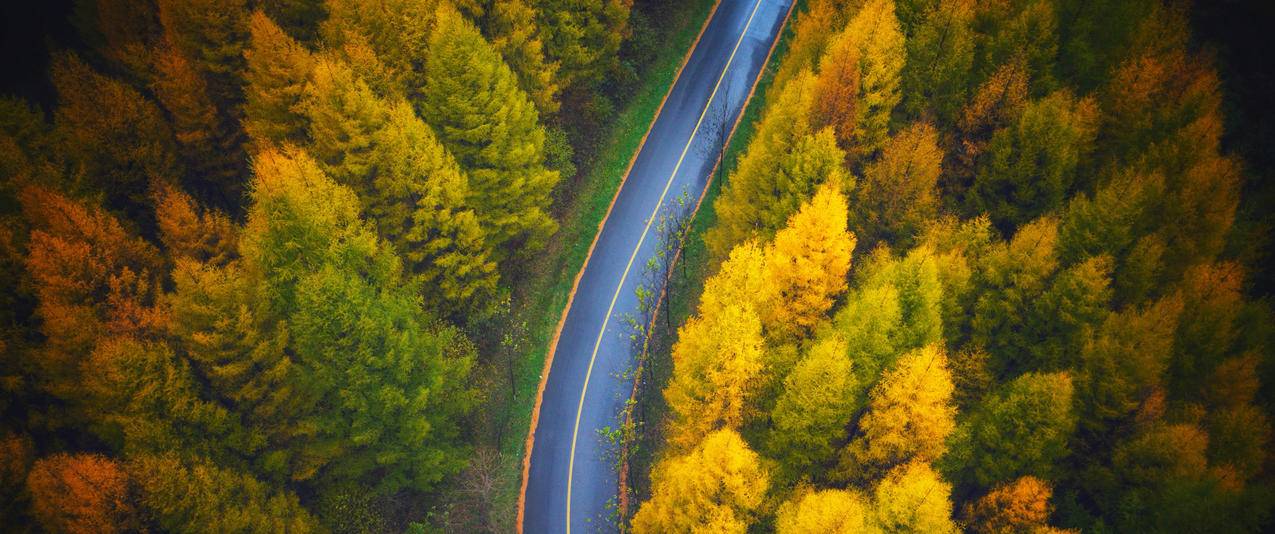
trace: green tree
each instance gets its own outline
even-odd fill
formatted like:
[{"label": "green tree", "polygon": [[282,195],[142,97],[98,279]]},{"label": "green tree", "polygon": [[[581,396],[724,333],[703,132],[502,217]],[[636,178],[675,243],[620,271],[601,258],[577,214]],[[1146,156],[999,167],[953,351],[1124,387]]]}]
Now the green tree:
[{"label": "green tree", "polygon": [[1129,419],[1144,401],[1162,387],[1173,349],[1173,337],[1182,309],[1181,299],[1166,298],[1140,309],[1129,309],[1109,315],[1087,340],[1081,352],[1080,374],[1076,384],[1077,409],[1080,413],[1081,428],[1090,432],[1108,432]]},{"label": "green tree", "polygon": [[175,333],[187,348],[196,368],[219,397],[232,400],[248,425],[262,430],[267,449],[256,462],[264,474],[315,484],[359,480],[384,493],[404,488],[427,489],[462,466],[464,452],[458,441],[457,419],[469,408],[471,395],[462,384],[473,360],[472,349],[456,331],[433,321],[423,310],[412,286],[404,283],[398,259],[358,218],[359,206],[354,194],[325,176],[314,161],[298,151],[264,151],[256,157],[252,208],[238,249],[243,259],[225,268],[178,263],[173,301]]},{"label": "green tree", "polygon": [[1076,424],[1072,406],[1073,388],[1071,377],[1066,373],[1041,374],[1027,373],[1012,381],[986,401],[970,420],[969,438],[972,444],[972,453],[968,467],[975,482],[985,487],[1026,475],[1048,478],[1056,471],[1056,464],[1068,451],[1068,442]]},{"label": "green tree", "polygon": [[971,341],[985,348],[991,354],[996,371],[1016,371],[1010,367],[1023,361],[1025,356],[1040,339],[1034,337],[1034,331],[1021,328],[1024,319],[1047,290],[1058,268],[1056,248],[1058,223],[1056,219],[1047,217],[1036,220],[1020,229],[1009,243],[998,243],[984,255],[976,272],[975,281],[978,291],[972,310],[974,315],[970,321]]},{"label": "green tree", "polygon": [[628,0],[535,0],[534,5],[538,15],[538,25],[543,33],[545,52],[549,59],[561,65],[557,78],[564,87],[569,86],[591,87],[613,72],[618,63],[618,53],[621,43],[628,35],[628,20],[632,2]]},{"label": "green tree", "polygon": [[[904,37],[896,17],[893,0],[869,0],[854,16],[844,30],[833,39],[828,48],[830,55],[842,47],[856,50],[858,59],[861,78],[857,103],[854,109],[856,116],[851,144],[845,148],[856,162],[866,160],[884,146],[889,133],[890,116],[901,99],[899,83],[906,56]],[[830,61],[826,56],[822,65]]]},{"label": "green tree", "polygon": [[299,43],[290,37],[265,13],[258,11],[252,14],[249,22],[250,42],[244,53],[246,61],[245,79],[244,128],[251,139],[259,145],[303,142],[308,128],[302,105],[306,83],[314,64],[311,54]]},{"label": "green tree", "polygon": [[772,456],[780,458],[787,472],[792,476],[811,472],[811,468],[825,463],[832,458],[835,452],[834,444],[843,437],[856,408],[854,403],[855,379],[845,341],[836,337],[819,341],[811,347],[784,380],[782,391],[771,414],[771,425],[766,443]]},{"label": "green tree", "polygon": [[633,518],[632,525],[636,533],[685,531],[696,532],[745,532],[761,505],[769,485],[769,476],[759,457],[733,430],[723,429],[707,434],[700,444],[687,454],[671,458],[656,466],[652,474],[652,494],[650,499],[642,504]]},{"label": "green tree", "polygon": [[974,28],[979,37],[976,50],[975,73],[978,79],[985,79],[995,70],[1006,63],[1020,61],[1026,69],[1032,96],[1040,96],[1054,90],[1058,84],[1054,72],[1057,60],[1059,23],[1055,11],[1055,2],[1047,0],[1012,0],[983,6],[978,12],[974,22]]},{"label": "green tree", "polygon": [[907,57],[901,74],[900,87],[903,111],[908,117],[932,116],[943,126],[954,124],[961,108],[964,104],[975,52],[975,36],[972,27],[975,11],[974,1],[966,0],[933,2],[924,7],[919,16],[919,23],[914,31],[907,33]]},{"label": "green tree", "polygon": [[443,6],[437,11],[436,29],[430,37],[427,61],[428,78],[423,103],[423,118],[433,126],[440,139],[469,175],[471,190],[470,202],[498,257],[502,259],[514,252],[525,254],[538,249],[556,229],[556,224],[547,214],[551,192],[558,180],[558,173],[544,168],[544,131],[535,108],[497,52],[486,42],[476,28],[452,8]]},{"label": "green tree", "polygon": [[557,112],[560,106],[556,96],[559,90],[558,74],[559,63],[547,59],[543,35],[537,21],[538,11],[525,0],[509,0],[493,3],[487,11],[484,29],[494,48],[500,52],[505,61],[517,76],[521,87],[528,94],[542,115],[549,116]]},{"label": "green tree", "polygon": [[184,460],[170,454],[136,456],[128,462],[127,469],[138,488],[138,505],[165,531],[188,533],[212,531],[265,533],[282,531],[303,533],[322,530],[317,522],[301,505],[296,495],[258,480],[250,475],[221,467],[205,459]]},{"label": "green tree", "polygon": [[307,149],[321,165],[327,175],[353,190],[363,198],[369,198],[375,195],[370,182],[374,178],[376,151],[374,136],[384,127],[388,119],[388,107],[348,65],[334,57],[320,57],[316,61],[311,78],[306,87],[301,107],[309,125],[311,143]]},{"label": "green tree", "polygon": [[993,136],[985,158],[981,159],[968,199],[970,211],[987,213],[994,224],[1004,232],[1008,232],[1032,219],[1060,208],[1064,200],[1077,186],[1077,171],[1093,149],[1098,115],[1095,103],[1091,98],[1078,101],[1066,92],[1057,92],[1037,102],[1029,103],[1014,124]]},{"label": "green tree", "polygon": [[388,0],[378,3],[376,9],[370,9],[362,0],[325,0],[328,17],[319,27],[323,43],[333,50],[341,49],[351,39],[365,39],[376,56],[393,72],[397,91],[419,108],[426,83],[429,40],[435,26],[435,12],[439,4],[438,0]]}]

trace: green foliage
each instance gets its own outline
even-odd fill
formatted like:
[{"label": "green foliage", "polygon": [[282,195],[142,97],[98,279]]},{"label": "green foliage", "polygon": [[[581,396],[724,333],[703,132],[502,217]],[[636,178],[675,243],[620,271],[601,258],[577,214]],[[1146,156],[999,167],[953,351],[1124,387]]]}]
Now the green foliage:
[{"label": "green foliage", "polygon": [[785,470],[790,476],[807,472],[831,459],[835,451],[833,444],[842,438],[855,409],[855,377],[844,339],[833,338],[819,341],[802,358],[784,380],[783,389],[771,414],[771,427],[767,442],[768,449],[774,456],[782,459]]},{"label": "green foliage", "polygon": [[552,190],[559,178],[558,173],[544,168],[544,131],[535,108],[497,52],[483,38],[476,28],[452,8],[442,7],[436,14],[436,28],[430,37],[426,66],[429,74],[421,107],[422,117],[433,126],[440,139],[470,176],[470,202],[498,258],[524,255],[539,249],[558,226],[546,213]]},{"label": "green foliage", "polygon": [[550,60],[561,65],[558,77],[563,87],[576,85],[588,87],[603,81],[604,77],[614,72],[618,59],[617,53],[622,40],[627,37],[631,0],[535,0],[533,4],[538,14],[538,24],[543,34],[545,53]]},{"label": "green foliage", "polygon": [[972,481],[985,488],[1026,474],[1048,479],[1056,473],[1057,463],[1067,452],[1067,444],[1077,422],[1072,407],[1073,388],[1071,377],[1066,373],[1041,374],[1027,373],[1008,383],[1002,390],[986,400],[969,422],[968,439],[973,443],[973,453],[967,464]]},{"label": "green foliage", "polygon": [[[971,27],[975,12],[974,2],[966,0],[925,2],[916,15],[918,23],[912,31],[906,31],[909,25],[905,22],[907,58],[901,76],[902,111],[909,117],[922,117],[933,116],[939,124],[948,125],[954,124],[961,108],[964,104],[975,53],[975,35]],[[904,4],[898,5],[901,22],[911,18],[902,13]]]}]

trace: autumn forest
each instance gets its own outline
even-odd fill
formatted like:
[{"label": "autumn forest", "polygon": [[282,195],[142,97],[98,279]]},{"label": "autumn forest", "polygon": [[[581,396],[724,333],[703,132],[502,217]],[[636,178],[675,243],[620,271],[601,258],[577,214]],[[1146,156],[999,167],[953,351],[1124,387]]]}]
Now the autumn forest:
[{"label": "autumn forest", "polygon": [[[524,449],[559,318],[626,169],[715,3],[707,0],[74,0],[50,9],[29,43],[5,42],[5,53],[34,57],[29,77],[0,89],[0,530],[14,532],[519,532]],[[857,532],[1262,532],[1274,529],[1275,301],[1271,301],[1272,157],[1269,111],[1253,112],[1261,87],[1236,48],[1262,46],[1228,37],[1213,8],[1174,0],[800,0],[793,8],[700,203],[681,220],[658,222],[663,274],[637,291],[645,316],[632,318],[637,385],[611,436],[622,497],[598,528],[626,532],[850,533]]]}]

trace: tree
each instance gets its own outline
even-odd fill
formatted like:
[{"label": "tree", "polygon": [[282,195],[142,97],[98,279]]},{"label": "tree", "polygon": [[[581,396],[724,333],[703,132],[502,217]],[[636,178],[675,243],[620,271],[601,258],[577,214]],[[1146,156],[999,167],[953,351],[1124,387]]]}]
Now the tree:
[{"label": "tree", "polygon": [[137,2],[129,0],[94,0],[82,2],[77,2],[71,16],[71,21],[76,27],[85,42],[99,55],[128,73],[132,81],[144,81],[151,75],[151,47],[162,38],[162,28],[160,24],[157,7],[154,2]]},{"label": "tree", "polygon": [[205,531],[266,532],[313,532],[321,529],[318,523],[301,505],[295,495],[262,482],[249,475],[220,467],[204,459],[183,460],[173,455],[141,455],[130,460],[127,467],[138,488],[138,503],[164,531],[188,533]]},{"label": "tree", "polygon": [[377,171],[371,183],[372,197],[364,201],[369,219],[375,221],[383,236],[397,247],[409,272],[424,291],[422,295],[430,308],[451,316],[461,315],[474,319],[484,317],[493,306],[499,278],[488,244],[477,217],[467,204],[469,189],[467,177],[425,123],[418,118],[406,101],[391,108],[386,126],[375,135]]},{"label": "tree", "polygon": [[1030,220],[1060,208],[1064,199],[1077,185],[1077,170],[1092,151],[1097,127],[1097,107],[1092,99],[1076,100],[1064,90],[1027,105],[1015,124],[994,134],[985,157],[981,162],[968,198],[970,211],[987,213],[998,228],[1007,233]]},{"label": "tree", "polygon": [[620,44],[628,35],[628,20],[632,2],[628,0],[536,0],[534,5],[538,15],[538,24],[544,36],[545,52],[549,59],[562,65],[557,76],[563,87],[576,86],[588,88],[599,82],[617,67]]},{"label": "tree", "polygon": [[819,73],[814,86],[814,102],[810,114],[813,128],[832,127],[838,146],[852,157],[858,154],[855,150],[857,122],[859,118],[858,110],[862,79],[859,51],[850,39],[839,39],[833,41],[820,60]]},{"label": "tree", "polygon": [[858,423],[858,435],[843,451],[837,477],[843,479],[872,480],[894,467],[911,461],[930,462],[938,459],[946,450],[946,439],[955,427],[955,408],[951,403],[953,387],[947,367],[946,355],[940,347],[932,345],[901,356],[893,368],[883,375],[872,391],[867,412]]},{"label": "tree", "polygon": [[129,497],[129,477],[117,462],[100,455],[88,454],[74,455],[56,454],[36,461],[27,477],[27,488],[31,496],[33,514],[45,531],[76,533],[109,533],[133,531],[139,527],[135,511]]},{"label": "tree", "polygon": [[534,102],[541,115],[550,116],[559,110],[557,95],[559,88],[558,77],[559,63],[546,58],[544,35],[537,23],[538,10],[524,0],[511,0],[502,2],[495,2],[489,8],[484,28],[491,41],[491,45],[500,52],[505,61],[517,76],[521,87]]},{"label": "tree", "polygon": [[955,147],[944,166],[946,180],[943,184],[944,198],[951,198],[955,201],[964,202],[966,195],[974,180],[977,164],[986,152],[994,134],[1014,122],[1026,104],[1028,75],[1023,61],[1015,60],[999,66],[986,81],[982,83],[957,118]]},{"label": "tree", "polygon": [[632,525],[636,533],[688,531],[744,533],[761,504],[769,485],[769,477],[759,458],[733,430],[723,429],[707,434],[700,444],[687,454],[671,458],[657,465],[652,474],[652,494],[650,499],[643,503],[633,518]]},{"label": "tree", "polygon": [[496,51],[482,38],[477,29],[452,8],[442,5],[436,15],[436,28],[430,37],[426,66],[429,74],[424,94],[422,115],[434,128],[440,139],[469,175],[471,188],[470,202],[499,258],[537,250],[556,229],[556,223],[546,214],[552,189],[560,176],[544,167],[544,134],[536,110]]},{"label": "tree", "polygon": [[1174,341],[1174,351],[1168,371],[1171,397],[1180,399],[1195,398],[1203,392],[1206,381],[1219,363],[1223,362],[1238,335],[1236,320],[1243,305],[1241,290],[1244,274],[1243,267],[1231,262],[1221,262],[1190,267],[1178,286],[1183,306]]},{"label": "tree", "polygon": [[142,239],[129,235],[115,218],[101,209],[89,208],[51,191],[32,186],[22,191],[20,197],[25,217],[32,224],[26,266],[39,303],[34,313],[41,319],[40,330],[46,338],[37,360],[42,386],[63,399],[78,399],[82,382],[81,363],[101,338],[114,335],[133,335],[141,337],[158,334],[166,324],[166,314],[158,305],[160,290],[158,277],[162,267],[158,252]]},{"label": "tree", "polygon": [[903,112],[908,116],[932,116],[941,125],[951,125],[956,121],[960,108],[964,104],[975,52],[975,36],[972,27],[975,11],[974,1],[966,0],[949,2],[934,2],[922,10],[916,30],[907,33],[907,57],[901,74],[900,87]]},{"label": "tree", "polygon": [[862,244],[870,247],[881,241],[894,245],[907,246],[926,222],[936,217],[938,207],[937,184],[943,152],[939,149],[937,131],[928,124],[918,123],[892,137],[885,145],[879,158],[866,166],[863,176],[852,193],[851,203],[854,207],[851,228],[863,239]]},{"label": "tree", "polygon": [[1045,217],[1032,222],[1020,229],[1009,243],[998,243],[983,255],[975,279],[975,285],[980,289],[973,306],[973,317],[970,322],[971,340],[986,349],[993,358],[994,367],[998,372],[1016,370],[1009,366],[1021,360],[1038,340],[1030,332],[1018,327],[1046,289],[1058,267],[1056,248],[1058,223],[1056,219]]},{"label": "tree", "polygon": [[846,342],[836,337],[816,342],[784,380],[782,391],[771,414],[771,426],[766,442],[771,455],[781,459],[786,471],[792,475],[810,473],[812,467],[825,463],[832,458],[835,451],[834,444],[843,437],[856,408],[854,395],[856,386]]},{"label": "tree", "polygon": [[864,496],[852,490],[841,490],[832,489],[805,493],[781,505],[777,514],[775,526],[777,534],[850,534],[873,531],[875,517],[871,505]]},{"label": "tree", "polygon": [[245,64],[244,53],[250,37],[248,0],[158,0],[159,17],[168,40],[185,57],[191,60],[208,80],[208,95],[222,113],[237,119],[238,109],[243,100],[242,77]]},{"label": "tree", "polygon": [[1032,476],[1023,476],[1009,483],[999,485],[975,502],[967,505],[964,514],[974,531],[980,534],[1006,534],[1016,532],[1036,532],[1047,528],[1051,509],[1049,502],[1053,490],[1047,482]]},{"label": "tree", "polygon": [[782,339],[802,337],[824,319],[833,302],[845,289],[855,237],[846,230],[847,209],[845,196],[839,191],[838,185],[825,183],[789,220],[786,228],[779,231],[766,249],[764,270],[770,292],[761,308],[763,324],[772,337]]},{"label": "tree", "polygon": [[365,39],[376,56],[393,72],[397,91],[419,108],[426,83],[429,40],[436,25],[435,12],[439,3],[435,0],[389,0],[378,3],[377,9],[368,9],[365,3],[359,0],[326,0],[325,5],[329,16],[320,26],[322,41],[331,49],[339,49],[356,36]]},{"label": "tree", "polygon": [[57,91],[59,104],[54,113],[56,134],[61,143],[59,148],[72,166],[74,174],[85,177],[79,187],[103,194],[106,207],[122,212],[131,219],[145,221],[147,187],[151,180],[171,180],[178,175],[173,137],[168,125],[158,108],[135,90],[122,83],[99,74],[72,53],[55,56],[51,69],[53,84]]},{"label": "tree", "polygon": [[473,361],[472,348],[456,330],[437,323],[422,309],[413,287],[403,281],[397,257],[358,218],[358,203],[353,193],[325,176],[312,159],[295,150],[287,152],[265,151],[256,157],[253,202],[239,247],[241,260],[223,269],[186,262],[178,264],[173,302],[176,336],[188,347],[195,366],[216,394],[234,402],[247,425],[263,430],[266,451],[259,455],[258,468],[267,475],[321,485],[335,481],[365,481],[379,494],[406,488],[425,490],[463,465],[457,420],[471,405],[471,394],[462,384]]},{"label": "tree", "polygon": [[793,35],[783,59],[771,83],[773,87],[786,87],[804,71],[815,70],[829,42],[848,22],[850,17],[862,7],[863,0],[845,2],[834,0],[814,0],[807,3],[804,12],[799,5],[793,21]]},{"label": "tree", "polygon": [[235,257],[238,237],[238,228],[225,214],[206,208],[201,209],[187,194],[172,186],[157,187],[155,194],[156,219],[164,249],[172,258],[188,258],[215,265],[224,265]]},{"label": "tree", "polygon": [[877,486],[874,492],[877,523],[884,532],[919,532],[954,533],[958,530],[952,519],[951,486],[940,478],[927,462],[913,461],[893,468]]},{"label": "tree", "polygon": [[1090,432],[1107,432],[1131,417],[1141,404],[1158,389],[1162,387],[1173,349],[1173,334],[1177,329],[1182,303],[1180,299],[1169,297],[1139,309],[1129,309],[1110,314],[1086,341],[1081,352],[1080,374],[1076,385],[1077,407],[1081,414],[1080,427]]},{"label": "tree", "polygon": [[[810,121],[816,78],[806,71],[780,89],[774,104],[767,106],[754,135],[713,206],[720,220],[705,234],[705,240],[714,258],[725,258],[734,246],[751,238],[768,239],[815,189],[819,183],[845,175],[841,167],[844,156],[836,147],[830,131],[821,134],[826,139],[802,141],[810,134]],[[802,174],[792,175],[780,172],[783,159],[809,162]],[[808,156],[795,157],[805,150]]]},{"label": "tree", "polygon": [[1088,334],[1108,316],[1112,293],[1110,286],[1112,263],[1108,256],[1096,256],[1062,271],[1055,277],[1050,286],[1032,305],[1028,316],[1021,319],[1020,329],[1032,344],[1021,348],[1025,354],[1000,360],[1007,368],[1051,371],[1072,368]]},{"label": "tree", "polygon": [[375,175],[376,148],[374,137],[385,125],[388,119],[388,106],[376,96],[364,81],[356,76],[350,67],[336,58],[320,57],[316,62],[309,82],[306,86],[301,107],[309,125],[309,151],[321,165],[325,174],[352,189],[362,198],[369,199],[375,195],[371,181]]},{"label": "tree", "polygon": [[1073,389],[1071,377],[1066,373],[1039,374],[1026,373],[1013,380],[1000,391],[987,400],[970,421],[970,437],[973,447],[972,458],[969,465],[974,481],[984,487],[1025,475],[1047,478],[1055,471],[1055,463],[1066,454],[1068,441],[1076,425],[1072,405]]},{"label": "tree", "polygon": [[764,257],[759,247],[750,243],[736,248],[717,274],[707,280],[701,297],[699,313],[679,329],[677,342],[672,349],[673,374],[663,395],[675,415],[669,434],[669,442],[687,448],[708,432],[721,427],[738,428],[745,420],[747,403],[759,388],[763,364],[763,347],[762,330],[754,300],[762,289]]},{"label": "tree", "polygon": [[1054,2],[1039,0],[1016,0],[983,6],[975,20],[975,30],[979,36],[975,66],[975,72],[978,79],[983,79],[1000,66],[1012,61],[1021,61],[1025,67],[1033,96],[1040,96],[1055,89],[1057,82],[1053,72],[1057,61],[1059,23],[1056,16]]},{"label": "tree", "polygon": [[259,4],[260,10],[272,20],[277,22],[290,35],[303,42],[312,43],[317,40],[319,23],[327,18],[327,2],[323,0],[261,0]]},{"label": "tree", "polygon": [[889,134],[889,118],[901,99],[899,88],[901,72],[906,58],[904,38],[895,14],[893,0],[869,0],[854,16],[844,30],[833,39],[829,46],[829,55],[846,47],[855,50],[857,54],[842,54],[842,58],[858,56],[860,77],[858,100],[854,108],[855,116],[852,140],[847,149],[854,161],[864,161],[877,152],[884,144]]},{"label": "tree", "polygon": [[244,53],[246,63],[244,91],[245,95],[243,128],[256,145],[279,145],[287,142],[298,143],[304,141],[308,128],[307,119],[302,107],[306,82],[310,75],[314,61],[309,51],[283,31],[271,18],[261,11],[255,11],[249,19],[250,41]]},{"label": "tree", "polygon": [[233,205],[238,196],[240,184],[242,155],[238,150],[238,134],[231,128],[224,128],[219,120],[217,111],[208,95],[207,85],[203,76],[173,45],[165,43],[153,52],[155,77],[149,87],[168,113],[184,167],[189,170],[194,182],[203,190],[223,198],[226,205]]}]

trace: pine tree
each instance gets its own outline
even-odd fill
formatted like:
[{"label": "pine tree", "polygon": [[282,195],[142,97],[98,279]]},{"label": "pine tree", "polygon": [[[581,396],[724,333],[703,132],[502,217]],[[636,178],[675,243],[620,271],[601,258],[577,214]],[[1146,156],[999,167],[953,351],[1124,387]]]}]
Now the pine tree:
[{"label": "pine tree", "polygon": [[226,215],[215,210],[198,207],[190,196],[175,187],[165,186],[157,188],[155,193],[156,217],[161,240],[167,253],[174,258],[187,258],[219,266],[224,265],[235,257],[239,230]]},{"label": "pine tree", "polygon": [[760,459],[733,430],[724,429],[707,434],[695,449],[684,455],[671,458],[657,465],[652,473],[652,494],[650,499],[642,504],[632,519],[634,532],[745,532],[762,503],[769,485],[769,476]]},{"label": "pine tree", "polygon": [[1017,532],[1049,532],[1047,523],[1051,512],[1049,501],[1052,495],[1052,489],[1047,482],[1033,476],[1026,476],[1009,483],[999,485],[975,502],[967,505],[964,514],[973,531],[982,534],[1007,534]]},{"label": "pine tree", "polygon": [[421,308],[413,286],[404,283],[397,258],[358,218],[359,208],[355,194],[324,176],[315,162],[296,150],[287,152],[265,151],[256,157],[253,202],[238,250],[243,259],[224,269],[182,262],[174,275],[177,291],[173,298],[175,334],[189,350],[196,367],[217,395],[233,401],[249,426],[265,429],[266,451],[258,456],[257,469],[271,477],[284,477],[322,486],[337,481],[363,480],[380,493],[406,488],[427,489],[462,465],[463,452],[458,444],[457,418],[469,408],[471,395],[462,384],[472,362],[472,349],[455,330],[435,323]]},{"label": "pine tree", "polygon": [[1022,61],[1027,73],[1032,96],[1041,96],[1054,90],[1058,84],[1054,72],[1057,59],[1059,22],[1056,15],[1054,2],[1039,0],[1015,0],[982,6],[975,22],[975,29],[979,37],[975,62],[975,76],[979,79],[984,79],[1000,66],[1012,61]]},{"label": "pine tree", "polygon": [[322,530],[319,524],[302,506],[296,496],[287,491],[255,479],[250,475],[221,467],[205,459],[184,460],[172,455],[140,455],[129,460],[127,467],[138,488],[138,504],[163,530],[182,533],[207,531],[240,532],[313,532]]},{"label": "pine tree", "polygon": [[435,12],[440,3],[436,0],[388,0],[378,3],[376,9],[370,9],[362,0],[326,0],[325,5],[329,16],[320,26],[322,41],[329,49],[337,50],[356,35],[366,40],[375,54],[393,73],[396,80],[397,92],[419,107],[426,83],[429,40],[436,25]]},{"label": "pine tree", "polygon": [[1109,315],[1086,342],[1081,353],[1080,375],[1076,385],[1077,406],[1081,416],[1080,420],[1081,428],[1091,432],[1103,432],[1115,428],[1130,418],[1146,399],[1163,386],[1164,374],[1169,364],[1173,343],[1173,337],[1182,309],[1182,301],[1177,298],[1167,298],[1141,309],[1130,309]]},{"label": "pine tree", "polygon": [[221,113],[236,120],[239,108],[243,100],[242,77],[245,64],[244,53],[250,37],[248,0],[158,0],[159,17],[168,40],[183,56],[189,59],[208,80],[208,95]]},{"label": "pine tree", "polygon": [[1078,187],[1077,171],[1093,149],[1097,123],[1097,110],[1092,99],[1075,100],[1068,92],[1057,92],[1039,101],[1028,104],[1014,125],[993,135],[985,158],[981,162],[968,198],[970,211],[987,213],[994,224],[1005,233],[1030,220],[1060,208],[1064,199]]},{"label": "pine tree", "polygon": [[846,57],[858,56],[860,77],[858,100],[854,109],[856,114],[851,144],[846,148],[854,161],[863,161],[875,154],[884,144],[889,134],[890,117],[901,98],[899,86],[901,74],[906,58],[904,38],[895,14],[893,0],[869,0],[851,20],[844,30],[834,38],[829,47],[829,54],[844,47],[854,49],[858,53]]},{"label": "pine tree", "polygon": [[73,167],[73,174],[85,177],[80,188],[103,193],[107,208],[121,211],[131,219],[145,221],[147,186],[152,179],[171,180],[178,176],[173,136],[160,110],[133,88],[97,73],[73,54],[55,56],[51,70],[53,83],[57,91],[59,104],[54,113],[56,135],[61,143],[59,148]]},{"label": "pine tree", "polygon": [[763,323],[771,337],[782,339],[802,337],[823,321],[835,298],[845,291],[851,253],[855,245],[855,236],[846,231],[847,205],[837,183],[826,183],[820,187],[809,202],[803,204],[789,220],[786,228],[779,231],[765,252],[766,261],[764,270],[770,292],[761,310]]},{"label": "pine tree", "polygon": [[893,245],[907,246],[925,224],[937,216],[938,202],[937,185],[943,153],[938,146],[937,132],[929,124],[917,123],[893,137],[886,143],[879,159],[867,165],[862,178],[852,193],[851,203],[854,207],[851,227],[869,248],[881,240]]},{"label": "pine tree", "polygon": [[775,527],[777,534],[850,534],[874,531],[874,511],[863,495],[851,490],[841,490],[832,489],[807,493],[786,502],[780,506],[776,518]]},{"label": "pine tree", "polygon": [[925,462],[913,461],[892,469],[874,490],[877,523],[883,532],[926,532],[952,534],[958,531],[952,520],[951,486],[946,482]]},{"label": "pine tree", "polygon": [[862,79],[861,64],[859,56],[861,52],[850,39],[838,38],[832,42],[828,49],[820,60],[818,77],[813,89],[815,93],[813,107],[810,112],[811,120],[815,128],[832,127],[839,147],[852,158],[859,153],[855,150],[857,122],[859,118],[859,110]]},{"label": "pine tree", "polygon": [[426,65],[429,74],[422,107],[424,119],[433,126],[440,139],[469,175],[471,190],[470,202],[499,258],[537,250],[556,229],[556,224],[546,213],[558,174],[544,167],[544,130],[540,125],[536,110],[496,51],[486,42],[476,28],[452,8],[443,5],[436,14],[436,28],[430,38]]},{"label": "pine tree", "polygon": [[857,0],[845,2],[837,0],[813,0],[806,3],[804,12],[799,5],[793,21],[793,35],[778,69],[771,83],[773,87],[786,87],[804,71],[812,71],[816,69],[830,41],[848,22],[850,17],[862,7],[864,0]]},{"label": "pine tree", "polygon": [[538,12],[524,0],[510,0],[494,3],[487,12],[484,29],[490,39],[492,47],[499,51],[511,70],[516,73],[521,87],[534,102],[541,115],[550,116],[557,112],[560,106],[556,96],[559,90],[558,77],[559,63],[547,60],[543,37],[543,33],[537,23]]},{"label": "pine tree", "polygon": [[325,175],[354,190],[361,198],[368,199],[376,195],[371,182],[375,175],[375,166],[378,155],[374,137],[386,124],[389,112],[388,105],[376,96],[364,81],[356,76],[350,67],[338,59],[331,57],[318,57],[301,101],[301,109],[309,126],[310,143],[307,150],[320,163]]},{"label": "pine tree", "polygon": [[987,80],[982,83],[957,118],[955,147],[943,167],[945,172],[944,197],[960,206],[974,181],[976,166],[987,151],[993,135],[1014,122],[1021,113],[1026,103],[1028,74],[1022,61],[1014,60],[998,67]]},{"label": "pine tree", "polygon": [[871,480],[897,465],[911,461],[930,462],[937,460],[946,450],[946,439],[955,427],[955,408],[951,403],[953,387],[948,369],[946,356],[941,348],[933,345],[901,356],[893,368],[883,375],[872,391],[867,413],[858,423],[859,436],[844,449],[837,477],[844,479]]},{"label": "pine tree", "polygon": [[312,55],[299,43],[286,34],[271,18],[261,11],[255,11],[249,20],[250,42],[244,53],[246,61],[245,80],[244,129],[257,146],[278,145],[286,142],[299,143],[304,140],[308,127],[301,106],[306,82],[313,67]]},{"label": "pine tree", "polygon": [[826,463],[835,453],[834,443],[841,439],[857,407],[854,403],[855,377],[845,341],[836,337],[816,342],[784,380],[782,391],[771,414],[771,426],[766,444],[772,456],[780,458],[786,471],[794,476],[810,472],[811,468]]},{"label": "pine tree", "polygon": [[545,52],[549,59],[561,65],[557,78],[564,87],[571,86],[590,87],[602,81],[605,76],[613,72],[618,63],[620,43],[628,36],[628,21],[632,0],[536,0],[534,5],[538,15],[538,24],[544,35]]},{"label": "pine tree", "polygon": [[1048,478],[1056,471],[1056,463],[1067,453],[1069,440],[1076,424],[1072,405],[1073,389],[1071,377],[1066,373],[1040,374],[1027,372],[1007,384],[1004,389],[987,400],[970,421],[970,438],[973,444],[973,455],[968,465],[975,483],[985,487],[1026,475]]},{"label": "pine tree", "polygon": [[973,63],[975,48],[975,36],[972,27],[975,11],[974,1],[966,0],[934,2],[924,7],[919,16],[919,24],[913,32],[907,32],[907,58],[901,75],[900,88],[903,112],[908,116],[933,116],[938,124],[945,126],[954,124],[961,107],[966,101],[967,86]]},{"label": "pine tree", "polygon": [[991,355],[998,370],[1020,371],[1007,366],[1023,360],[1023,356],[1038,339],[1020,326],[1043,293],[1048,290],[1050,282],[1058,267],[1057,251],[1057,219],[1047,217],[1036,220],[1020,229],[1009,243],[999,243],[985,254],[977,271],[974,283],[979,289],[973,305],[973,316],[970,322],[971,341],[985,348]]},{"label": "pine tree", "polygon": [[36,461],[27,477],[27,488],[31,496],[33,515],[44,530],[51,532],[91,532],[112,533],[133,531],[139,527],[138,518],[129,495],[129,476],[118,463],[101,455],[91,454],[70,455],[56,454]]},{"label": "pine tree", "polygon": [[155,77],[150,86],[160,103],[168,113],[184,167],[188,170],[198,188],[222,199],[226,205],[233,205],[238,200],[242,166],[239,160],[242,155],[237,149],[238,134],[223,127],[207,91],[207,85],[202,74],[173,46],[165,44],[153,52]]},{"label": "pine tree", "polygon": [[681,327],[672,353],[673,373],[663,395],[675,415],[667,441],[687,448],[708,432],[720,427],[737,428],[743,424],[752,395],[758,390],[763,369],[763,338],[755,301],[765,282],[763,272],[764,257],[759,247],[750,243],[736,248],[717,274],[706,281],[698,315]]}]

